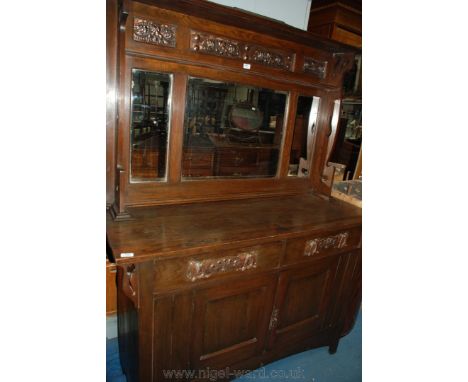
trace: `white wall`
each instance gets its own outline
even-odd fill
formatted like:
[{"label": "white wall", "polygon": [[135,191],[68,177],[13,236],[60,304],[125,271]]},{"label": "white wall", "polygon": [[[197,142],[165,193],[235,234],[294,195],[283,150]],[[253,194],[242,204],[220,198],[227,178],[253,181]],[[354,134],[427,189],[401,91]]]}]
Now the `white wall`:
[{"label": "white wall", "polygon": [[307,30],[310,7],[312,0],[210,0],[210,1],[224,5],[239,8],[275,19],[283,21],[288,24],[300,29]]}]

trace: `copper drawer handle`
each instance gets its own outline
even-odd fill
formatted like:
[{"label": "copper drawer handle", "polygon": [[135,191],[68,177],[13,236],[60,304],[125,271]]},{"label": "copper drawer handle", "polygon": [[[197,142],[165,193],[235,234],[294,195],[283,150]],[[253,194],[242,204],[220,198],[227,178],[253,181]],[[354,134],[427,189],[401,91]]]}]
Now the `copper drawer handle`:
[{"label": "copper drawer handle", "polygon": [[186,275],[187,279],[193,282],[200,279],[205,279],[217,274],[232,271],[243,271],[255,268],[257,267],[257,262],[258,250],[252,250],[241,253],[237,255],[220,258],[214,258],[202,260],[190,260],[188,264]]},{"label": "copper drawer handle", "polygon": [[323,250],[328,249],[338,249],[343,248],[347,245],[347,241],[349,237],[349,232],[343,232],[338,234],[326,237],[318,238],[313,239],[306,241],[304,252],[304,256],[311,256]]}]

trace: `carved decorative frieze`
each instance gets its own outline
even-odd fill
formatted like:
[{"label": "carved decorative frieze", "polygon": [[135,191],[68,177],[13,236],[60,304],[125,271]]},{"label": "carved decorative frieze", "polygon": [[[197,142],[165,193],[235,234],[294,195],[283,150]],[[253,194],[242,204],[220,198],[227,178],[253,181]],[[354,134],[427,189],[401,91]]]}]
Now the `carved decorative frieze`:
[{"label": "carved decorative frieze", "polygon": [[311,256],[318,253],[323,250],[332,248],[335,249],[344,248],[347,244],[347,240],[349,236],[349,232],[345,232],[334,235],[322,238],[317,238],[307,241],[305,245],[304,256]]},{"label": "carved decorative frieze", "polygon": [[195,51],[214,55],[232,57],[236,58],[240,58],[241,53],[240,48],[240,43],[236,41],[218,37],[211,35],[201,34],[192,32],[191,39],[191,49]]},{"label": "carved decorative frieze", "polygon": [[135,17],[134,21],[133,38],[135,41],[153,44],[165,46],[174,47],[176,46],[176,26],[168,24],[163,24],[148,20],[140,18]]},{"label": "carved decorative frieze", "polygon": [[285,53],[259,46],[253,46],[234,40],[209,34],[192,31],[190,49],[193,51],[218,56],[233,58],[245,61],[252,61],[263,65],[275,67],[288,70],[291,70],[292,64],[292,54]]},{"label": "carved decorative frieze", "polygon": [[257,251],[253,250],[234,255],[221,258],[215,258],[198,261],[194,260],[189,261],[186,276],[191,281],[208,278],[216,274],[234,271],[244,271],[250,269],[256,268],[257,264]]},{"label": "carved decorative frieze", "polygon": [[326,75],[327,63],[326,61],[320,61],[312,58],[306,57],[305,56],[304,61],[303,69],[305,73],[310,73],[315,75],[321,79],[324,79]]},{"label": "carved decorative frieze", "polygon": [[285,69],[290,70],[292,61],[291,55],[284,54],[270,51],[260,47],[256,47],[252,49],[253,52],[250,57],[251,60],[265,65],[277,67]]}]

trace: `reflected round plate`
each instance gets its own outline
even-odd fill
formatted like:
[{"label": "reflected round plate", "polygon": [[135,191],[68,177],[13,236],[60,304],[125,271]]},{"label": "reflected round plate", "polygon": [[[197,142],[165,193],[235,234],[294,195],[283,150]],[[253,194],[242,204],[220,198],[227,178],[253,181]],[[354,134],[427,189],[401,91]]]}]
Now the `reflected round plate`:
[{"label": "reflected round plate", "polygon": [[247,131],[254,131],[258,130],[262,123],[263,117],[263,113],[256,107],[250,104],[244,103],[240,103],[233,106],[230,112],[229,119],[231,126]]}]

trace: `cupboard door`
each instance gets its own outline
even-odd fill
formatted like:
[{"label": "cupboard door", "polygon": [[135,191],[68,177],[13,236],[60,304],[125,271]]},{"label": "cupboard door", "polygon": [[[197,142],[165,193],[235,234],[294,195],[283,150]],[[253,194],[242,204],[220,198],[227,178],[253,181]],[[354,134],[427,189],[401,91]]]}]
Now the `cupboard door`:
[{"label": "cupboard door", "polygon": [[285,344],[300,339],[308,338],[320,331],[325,324],[325,319],[331,300],[332,286],[337,266],[337,257],[333,256],[314,261],[301,268],[285,271],[280,274],[276,298],[269,327],[270,331],[269,346],[270,348],[277,344]]},{"label": "cupboard door", "polygon": [[264,275],[249,280],[229,282],[196,291],[193,331],[192,359],[194,367],[224,367],[252,357],[264,349],[269,320],[272,308],[277,277],[273,275]]}]

